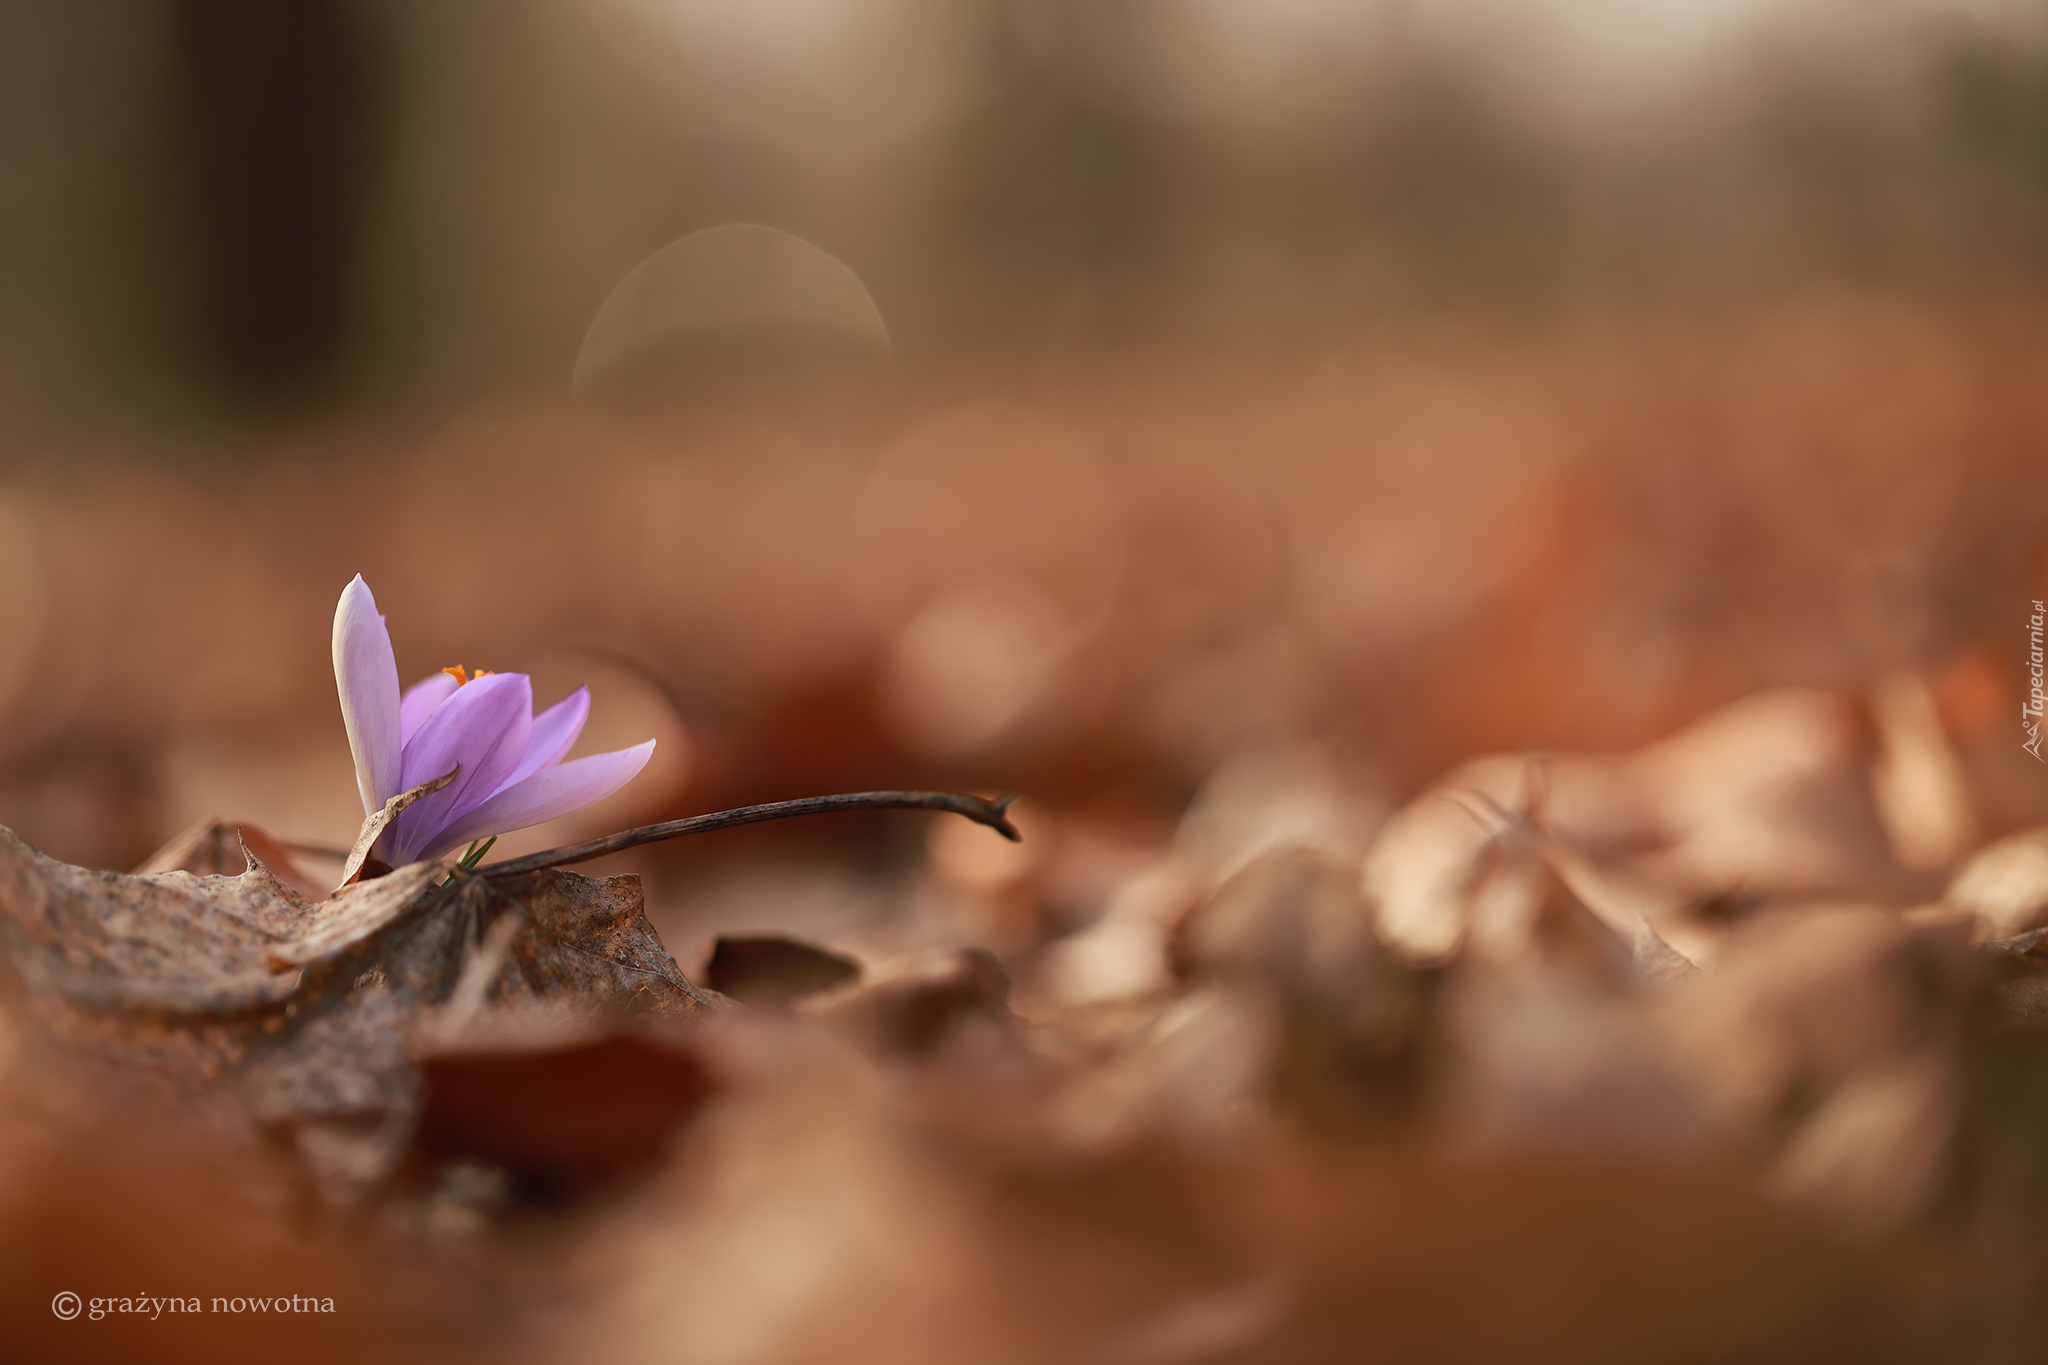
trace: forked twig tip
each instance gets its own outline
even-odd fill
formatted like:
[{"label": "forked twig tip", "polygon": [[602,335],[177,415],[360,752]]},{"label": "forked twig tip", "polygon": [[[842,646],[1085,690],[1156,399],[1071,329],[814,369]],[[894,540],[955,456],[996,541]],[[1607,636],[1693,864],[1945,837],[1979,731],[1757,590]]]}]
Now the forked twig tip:
[{"label": "forked twig tip", "polygon": [[1007,811],[1018,799],[1017,793],[1009,793],[984,803],[988,808],[989,818],[983,822],[1010,841],[1016,843],[1022,843],[1022,834],[1008,818]]}]

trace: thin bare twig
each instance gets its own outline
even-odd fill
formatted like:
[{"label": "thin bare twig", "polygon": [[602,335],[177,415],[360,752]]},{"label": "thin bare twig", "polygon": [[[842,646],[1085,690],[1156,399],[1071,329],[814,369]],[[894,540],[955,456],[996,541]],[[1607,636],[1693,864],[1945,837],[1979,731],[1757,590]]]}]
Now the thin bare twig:
[{"label": "thin bare twig", "polygon": [[1006,796],[993,800],[931,791],[881,791],[821,796],[749,806],[667,822],[643,826],[579,844],[548,850],[482,867],[478,872],[489,877],[508,877],[581,862],[653,842],[789,817],[853,810],[898,809],[936,810],[956,814],[990,827],[1015,843],[1022,838],[1005,813],[1016,797]]}]

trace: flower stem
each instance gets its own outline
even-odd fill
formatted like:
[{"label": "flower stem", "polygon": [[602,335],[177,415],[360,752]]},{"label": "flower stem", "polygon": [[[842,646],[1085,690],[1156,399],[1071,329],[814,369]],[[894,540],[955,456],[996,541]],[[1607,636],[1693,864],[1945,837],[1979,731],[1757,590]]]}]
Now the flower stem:
[{"label": "flower stem", "polygon": [[948,793],[921,791],[883,791],[831,795],[749,806],[657,824],[643,826],[586,842],[512,859],[482,870],[486,877],[508,877],[581,862],[648,843],[788,817],[852,810],[893,809],[928,809],[953,813],[986,825],[1016,843],[1022,837],[1004,813],[1016,797],[1007,795],[992,801]]},{"label": "flower stem", "polygon": [[458,861],[458,866],[465,870],[473,870],[495,843],[499,836],[493,835],[480,843],[473,840]]}]

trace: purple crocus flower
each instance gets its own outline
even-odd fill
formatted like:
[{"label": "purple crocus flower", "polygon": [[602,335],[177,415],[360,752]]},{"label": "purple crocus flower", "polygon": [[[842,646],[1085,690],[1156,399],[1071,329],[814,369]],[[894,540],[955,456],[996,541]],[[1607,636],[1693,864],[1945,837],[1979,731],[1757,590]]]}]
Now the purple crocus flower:
[{"label": "purple crocus flower", "polygon": [[652,739],[631,748],[562,762],[589,715],[589,691],[584,687],[535,716],[529,676],[520,673],[480,673],[467,679],[459,668],[436,673],[400,694],[395,655],[371,591],[359,574],[342,592],[334,620],[332,652],[341,705],[366,815],[379,811],[390,798],[457,769],[455,781],[401,811],[378,839],[372,855],[392,867],[440,857],[474,840],[531,826],[589,805],[619,789],[644,767],[656,744]]}]

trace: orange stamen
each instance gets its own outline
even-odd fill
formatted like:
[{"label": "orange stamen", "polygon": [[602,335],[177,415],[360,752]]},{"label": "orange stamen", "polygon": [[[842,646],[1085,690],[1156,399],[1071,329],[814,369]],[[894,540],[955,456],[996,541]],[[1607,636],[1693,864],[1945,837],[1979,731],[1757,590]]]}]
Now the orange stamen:
[{"label": "orange stamen", "polygon": [[443,668],[441,671],[455,679],[459,687],[465,684],[469,680],[465,673],[464,667],[460,665]]}]

